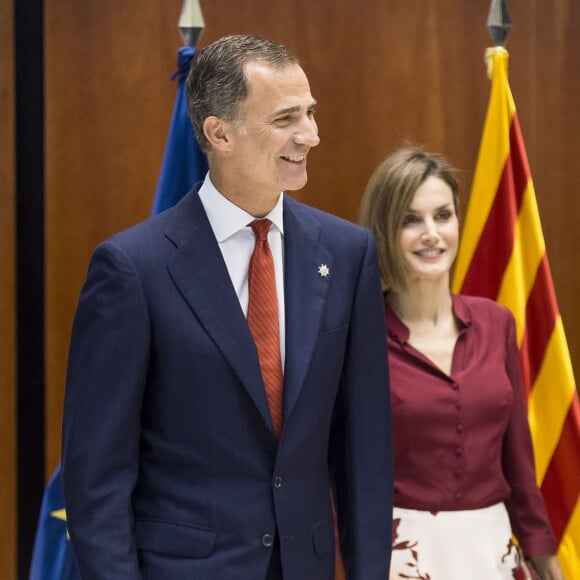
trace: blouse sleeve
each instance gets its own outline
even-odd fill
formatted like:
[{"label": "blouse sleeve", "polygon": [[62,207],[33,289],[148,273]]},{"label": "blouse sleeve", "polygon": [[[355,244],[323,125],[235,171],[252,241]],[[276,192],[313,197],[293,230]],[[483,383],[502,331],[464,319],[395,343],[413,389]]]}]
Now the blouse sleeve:
[{"label": "blouse sleeve", "polygon": [[543,498],[536,483],[534,459],[530,433],[527,418],[527,406],[523,388],[515,330],[515,321],[510,313],[506,331],[506,370],[512,386],[514,397],[512,416],[504,438],[502,454],[502,466],[505,477],[511,488],[511,494],[506,504],[513,530],[526,556],[538,554],[556,554],[556,542],[551,528]]}]

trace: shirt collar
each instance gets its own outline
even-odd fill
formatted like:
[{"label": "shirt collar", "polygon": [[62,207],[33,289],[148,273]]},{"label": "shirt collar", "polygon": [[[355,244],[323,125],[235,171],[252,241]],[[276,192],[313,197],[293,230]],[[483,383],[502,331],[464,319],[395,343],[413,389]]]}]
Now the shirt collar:
[{"label": "shirt collar", "polygon": [[384,299],[386,318],[386,322],[388,334],[395,340],[401,344],[407,343],[410,333],[408,327],[406,327],[390,306],[387,299],[387,294],[385,294]]},{"label": "shirt collar", "polygon": [[456,316],[459,320],[463,327],[470,327],[472,324],[472,315],[471,310],[465,300],[461,295],[457,294],[452,294],[452,298],[453,310]]},{"label": "shirt collar", "polygon": [[[385,294],[385,305],[387,329],[390,336],[401,344],[407,343],[410,333],[408,328],[400,319],[388,303]],[[457,294],[451,294],[453,312],[460,322],[463,329],[471,326],[472,322],[471,310],[463,298],[463,297]]]},{"label": "shirt collar", "polygon": [[[250,224],[256,218],[230,201],[219,192],[212,182],[208,172],[199,191],[199,195],[218,243],[221,243]],[[281,193],[275,206],[265,217],[269,219],[279,231],[283,235],[283,194]]]}]

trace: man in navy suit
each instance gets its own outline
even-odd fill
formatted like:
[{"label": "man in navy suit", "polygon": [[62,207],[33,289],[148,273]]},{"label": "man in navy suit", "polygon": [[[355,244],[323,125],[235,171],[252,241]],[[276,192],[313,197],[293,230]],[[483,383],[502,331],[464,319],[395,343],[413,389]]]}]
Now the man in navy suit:
[{"label": "man in navy suit", "polygon": [[[195,55],[188,81],[188,98],[193,127],[211,167],[202,185],[172,208],[103,242],[93,254],[73,325],[64,411],[62,468],[69,532],[82,579],[223,580],[333,580],[334,572],[333,500],[336,511],[341,548],[348,580],[387,580],[390,560],[392,489],[390,402],[383,307],[375,248],[369,231],[294,201],[284,193],[305,186],[307,154],[319,143],[313,98],[304,72],[289,49],[257,37],[233,36],[216,41]],[[272,222],[267,238],[273,256],[283,379],[282,432],[274,429],[256,345],[247,322],[249,261],[255,244],[251,221],[265,217]]]}]

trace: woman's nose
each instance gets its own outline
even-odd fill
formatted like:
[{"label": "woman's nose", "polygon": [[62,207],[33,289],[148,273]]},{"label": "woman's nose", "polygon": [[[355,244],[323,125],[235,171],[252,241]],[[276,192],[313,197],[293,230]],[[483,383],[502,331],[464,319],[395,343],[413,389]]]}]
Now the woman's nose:
[{"label": "woman's nose", "polygon": [[422,242],[430,244],[434,242],[438,235],[436,225],[432,222],[428,221],[425,223],[425,227],[421,235]]}]

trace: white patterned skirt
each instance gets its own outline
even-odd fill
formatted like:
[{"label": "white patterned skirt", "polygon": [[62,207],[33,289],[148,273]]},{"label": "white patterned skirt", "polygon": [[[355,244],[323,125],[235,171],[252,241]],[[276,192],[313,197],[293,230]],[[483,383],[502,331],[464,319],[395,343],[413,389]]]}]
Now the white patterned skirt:
[{"label": "white patterned skirt", "polygon": [[507,512],[503,502],[489,507],[474,510],[429,512],[394,507],[393,520],[393,544],[391,578],[427,580],[511,580],[521,577],[517,573],[520,557],[518,550],[512,539],[512,532]]}]

